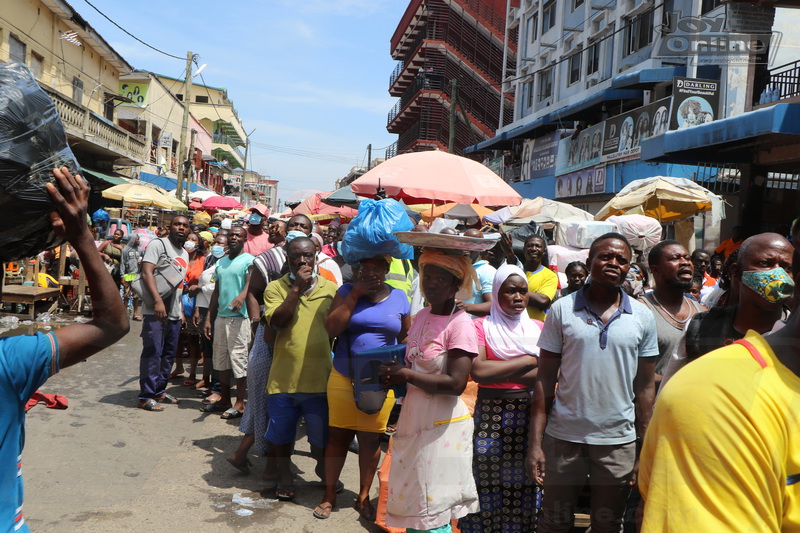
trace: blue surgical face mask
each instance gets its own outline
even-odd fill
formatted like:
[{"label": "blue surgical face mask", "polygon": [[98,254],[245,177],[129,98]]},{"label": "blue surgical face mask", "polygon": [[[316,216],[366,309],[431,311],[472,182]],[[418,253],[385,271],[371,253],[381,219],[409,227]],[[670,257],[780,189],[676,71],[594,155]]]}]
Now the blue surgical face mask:
[{"label": "blue surgical face mask", "polygon": [[216,245],[212,246],[211,251],[212,255],[216,258],[220,258],[224,256],[225,255],[225,251],[223,246],[219,245]]},{"label": "blue surgical face mask", "polygon": [[[297,278],[296,277],[294,273],[290,273],[289,276],[290,280],[293,281]],[[316,271],[312,271],[312,280],[316,278],[317,276],[317,275]]]},{"label": "blue surgical face mask", "polygon": [[249,223],[252,225],[257,225],[261,223],[263,218],[259,215],[255,213],[254,213],[250,215],[249,219]]},{"label": "blue surgical face mask", "polygon": [[795,291],[795,285],[790,275],[781,266],[770,270],[751,270],[742,272],[742,283],[770,303],[779,303],[791,298]]},{"label": "blue surgical face mask", "polygon": [[285,240],[287,244],[289,243],[294,239],[300,237],[307,237],[308,235],[301,231],[295,230],[290,230],[286,235]]}]

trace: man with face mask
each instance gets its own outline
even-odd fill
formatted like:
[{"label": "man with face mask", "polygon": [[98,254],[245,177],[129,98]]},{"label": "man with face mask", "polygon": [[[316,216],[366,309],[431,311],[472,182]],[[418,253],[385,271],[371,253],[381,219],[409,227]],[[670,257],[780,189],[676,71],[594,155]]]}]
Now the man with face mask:
[{"label": "man with face mask", "polygon": [[[800,508],[798,496],[800,485],[800,428],[797,423],[797,402],[800,389],[800,314],[793,312],[781,330],[763,336],[752,329],[742,338],[703,356],[681,371],[662,389],[642,448],[639,486],[644,500],[642,533],[671,531],[797,531],[800,527]],[[739,267],[734,275],[742,285],[739,302],[741,314],[744,299],[755,297],[749,310],[773,316],[763,318],[762,328],[777,315],[767,305],[781,305],[793,292],[798,275],[783,238],[775,234],[762,234],[746,240],[740,248]],[[738,317],[734,324],[737,330],[743,325]]]},{"label": "man with face mask", "polygon": [[262,204],[258,204],[250,209],[250,215],[248,219],[247,236],[247,240],[244,246],[244,252],[255,257],[261,253],[267,251],[274,245],[267,230],[266,232],[264,227],[268,227],[269,223],[267,218],[269,213],[268,208]]},{"label": "man with face mask", "polygon": [[744,337],[749,329],[761,334],[770,332],[786,315],[785,303],[794,294],[794,284],[789,274],[791,270],[793,251],[791,244],[781,235],[773,233],[763,233],[749,238],[740,246],[737,262],[732,265],[732,282],[740,285],[738,302],[723,308],[714,308],[695,315],[686,327],[685,336],[676,353],[672,355],[662,379],[662,387],[683,366],[707,353]]},{"label": "man with face mask", "polygon": [[659,356],[656,363],[656,383],[659,383],[671,355],[676,349],[683,335],[684,328],[692,316],[706,309],[694,300],[685,296],[691,287],[693,276],[693,265],[688,251],[677,240],[667,240],[659,243],[650,250],[648,260],[653,278],[656,284],[655,289],[642,297],[640,301],[649,307],[655,317],[658,336]]}]

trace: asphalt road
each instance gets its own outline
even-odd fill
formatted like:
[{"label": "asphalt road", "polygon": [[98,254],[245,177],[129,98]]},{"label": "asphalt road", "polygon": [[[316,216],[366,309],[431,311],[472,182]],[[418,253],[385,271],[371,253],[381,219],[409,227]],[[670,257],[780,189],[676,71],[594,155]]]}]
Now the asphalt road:
[{"label": "asphalt road", "polygon": [[[50,379],[40,390],[68,397],[68,410],[53,410],[39,404],[29,412],[23,463],[26,521],[33,532],[215,532],[219,531],[342,532],[382,531],[360,520],[352,505],[358,489],[357,457],[350,453],[342,477],[346,489],[339,497],[339,505],[328,520],[315,519],[311,512],[322,496],[322,485],[316,477],[306,438],[300,437],[294,459],[297,473],[297,498],[291,503],[273,501],[274,494],[261,493],[265,486],[258,476],[265,460],[251,451],[253,471],[248,477],[235,470],[225,460],[239,444],[238,421],[222,421],[217,414],[201,413],[199,397],[176,381],[167,391],[182,400],[179,405],[169,405],[163,413],[147,412],[136,407],[141,322],[133,322],[131,332],[118,344]],[[235,493],[253,501],[249,506],[233,503]],[[372,491],[377,498],[377,478]]]}]

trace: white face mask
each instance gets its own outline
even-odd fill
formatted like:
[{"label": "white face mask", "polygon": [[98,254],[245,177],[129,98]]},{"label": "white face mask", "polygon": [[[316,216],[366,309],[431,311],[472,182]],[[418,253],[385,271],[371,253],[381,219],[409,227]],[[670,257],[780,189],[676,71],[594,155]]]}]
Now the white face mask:
[{"label": "white face mask", "polygon": [[188,252],[191,252],[195,250],[196,246],[196,242],[194,241],[186,241],[184,245],[184,249]]}]

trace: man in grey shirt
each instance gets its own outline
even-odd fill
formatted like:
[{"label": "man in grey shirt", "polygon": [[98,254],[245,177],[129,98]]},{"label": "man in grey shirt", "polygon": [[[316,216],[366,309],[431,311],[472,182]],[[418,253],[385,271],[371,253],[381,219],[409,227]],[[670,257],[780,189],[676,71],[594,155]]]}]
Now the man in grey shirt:
[{"label": "man in grey shirt", "polygon": [[180,269],[185,273],[189,260],[188,255],[183,246],[190,231],[188,218],[182,216],[175,216],[170,223],[168,237],[153,240],[147,246],[142,262],[142,278],[144,287],[151,295],[154,301],[152,307],[143,301],[142,310],[143,317],[142,330],[143,348],[140,360],[140,384],[139,407],[148,411],[161,411],[165,408],[160,403],[178,403],[175,398],[166,393],[166,386],[176,353],[181,325],[182,306],[181,302],[182,290],[181,285],[168,297],[163,300],[158,292],[154,273],[160,257],[166,256]]},{"label": "man in grey shirt", "polygon": [[644,305],[632,299],[620,288],[630,267],[631,248],[624,236],[610,232],[598,238],[591,246],[588,261],[591,276],[584,288],[558,300],[549,310],[538,344],[540,351],[539,373],[535,389],[527,464],[528,474],[545,485],[539,532],[568,532],[572,526],[578,497],[589,475],[591,488],[591,520],[593,533],[619,533],[627,497],[636,480],[639,446],[652,413],[655,394],[654,369],[658,351],[655,318]]}]

